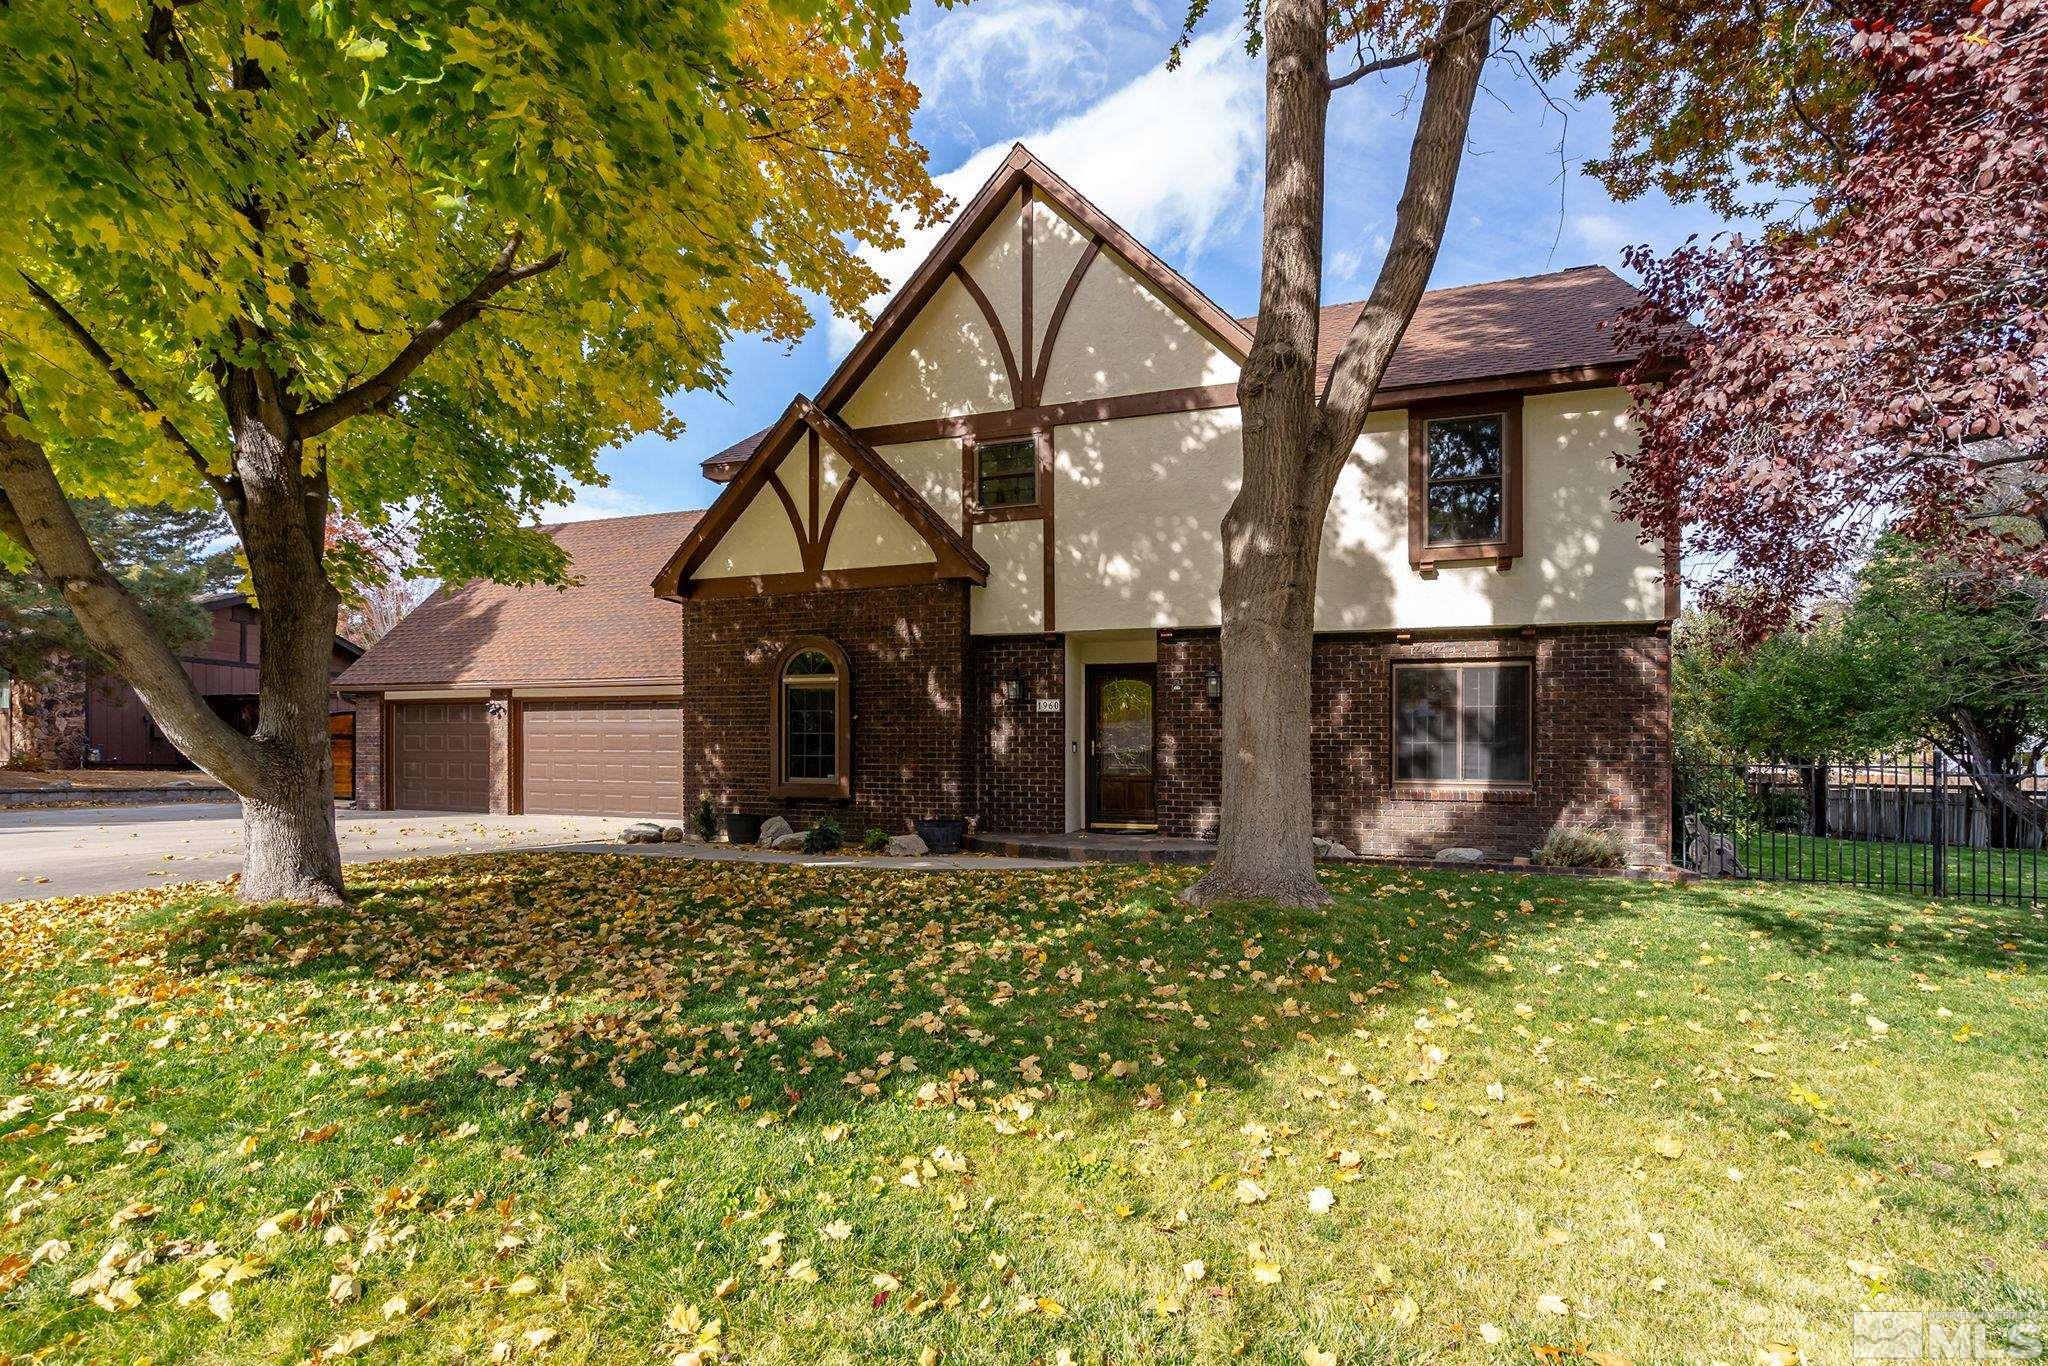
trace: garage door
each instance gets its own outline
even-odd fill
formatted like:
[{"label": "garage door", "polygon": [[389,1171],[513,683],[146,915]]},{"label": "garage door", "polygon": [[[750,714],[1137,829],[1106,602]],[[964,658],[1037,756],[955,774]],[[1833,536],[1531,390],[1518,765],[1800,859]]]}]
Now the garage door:
[{"label": "garage door", "polygon": [[399,702],[393,710],[393,748],[395,759],[394,804],[401,809],[483,812],[489,810],[489,736],[484,702]]},{"label": "garage door", "polygon": [[671,700],[593,702],[528,700],[522,703],[523,810],[530,813],[681,817],[683,813],[683,728],[681,703]]}]

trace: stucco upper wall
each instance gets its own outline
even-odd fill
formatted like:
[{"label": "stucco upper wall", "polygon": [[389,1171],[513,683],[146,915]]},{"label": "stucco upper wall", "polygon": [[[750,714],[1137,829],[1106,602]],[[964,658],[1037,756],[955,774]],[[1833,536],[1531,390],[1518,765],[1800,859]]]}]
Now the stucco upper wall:
[{"label": "stucco upper wall", "polygon": [[1028,320],[1025,297],[1023,195],[1015,194],[958,262],[990,305],[986,314],[957,276],[949,274],[839,410],[839,416],[854,428],[920,421],[1016,407],[1009,375],[1014,367],[1021,387],[1041,368],[1046,378],[1040,402],[1047,404],[1233,382],[1238,364],[1108,245],[1090,259],[1063,315],[1057,306],[1085,253],[1091,234],[1042,197],[1033,201],[1031,217],[1032,270]]},{"label": "stucco upper wall", "polygon": [[[1529,398],[1524,406],[1524,556],[1504,573],[1488,565],[1443,567],[1435,579],[1422,578],[1408,563],[1406,414],[1377,414],[1339,480],[1323,537],[1316,624],[1320,630],[1369,630],[1657,620],[1662,616],[1661,554],[1613,516],[1608,495],[1617,478],[1611,454],[1633,439],[1625,394],[1612,389]],[[1238,410],[1223,409],[1069,426],[1055,432],[1055,593],[1060,630],[1216,626],[1222,562],[1220,522],[1240,483],[1241,451]]]},{"label": "stucco upper wall", "polygon": [[[799,573],[802,569],[802,549],[782,500],[764,485],[692,574],[699,579],[746,577]],[[778,465],[776,472],[800,510],[804,507],[808,488],[808,457],[801,441]]]},{"label": "stucco upper wall", "polygon": [[966,289],[953,277],[944,281],[837,414],[852,428],[1008,409],[1015,406],[996,335]]},{"label": "stucco upper wall", "polygon": [[[847,495],[832,526],[823,566],[828,571],[933,563],[937,559],[930,545],[866,480],[859,480]],[[700,579],[748,577],[802,573],[802,546],[787,508],[772,486],[764,484],[693,575]],[[852,473],[852,469],[830,449],[820,451],[817,497],[812,500],[809,445],[801,438],[776,467],[775,476],[787,491],[808,537],[819,537]],[[958,481],[958,452],[954,446],[954,482]]]},{"label": "stucco upper wall", "polygon": [[[1087,266],[1046,358],[1042,403],[1049,404],[1236,382],[1239,364],[1192,323],[1119,255],[1105,246]],[[1049,330],[1059,291],[1064,290],[1072,265],[1063,271],[1042,270],[1034,259],[1034,282],[1052,298],[1037,314],[1039,328]],[[1053,221],[1052,237],[1074,236],[1074,261],[1082,252],[1079,229],[1043,205],[1037,216]]]}]

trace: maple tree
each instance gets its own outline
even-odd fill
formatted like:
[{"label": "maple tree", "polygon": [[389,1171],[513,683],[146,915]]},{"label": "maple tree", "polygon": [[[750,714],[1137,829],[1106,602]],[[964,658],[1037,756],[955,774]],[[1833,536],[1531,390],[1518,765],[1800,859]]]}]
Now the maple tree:
[{"label": "maple tree", "polygon": [[1663,259],[1640,247],[1628,259],[1644,276],[1645,304],[1624,320],[1618,336],[1644,352],[1629,380],[1642,436],[1635,451],[1622,453],[1621,510],[1646,528],[1684,527],[1688,552],[1710,567],[1702,600],[1754,640],[1800,620],[1804,605],[1854,568],[1880,530],[1902,533],[1928,554],[2021,577],[2048,574],[2048,10],[2037,0],[1982,0],[1959,18],[1907,27],[1879,19],[1858,24],[1844,45],[1872,91],[1856,118],[1854,150],[1816,202],[1817,221],[1711,244],[1691,243]]},{"label": "maple tree", "polygon": [[[145,3],[127,11],[76,0],[30,0],[0,8],[0,168],[11,210],[0,218],[0,550],[59,589],[94,646],[114,662],[176,746],[242,796],[248,857],[244,896],[332,902],[342,895],[328,772],[326,669],[345,580],[324,531],[336,511],[376,528],[401,507],[417,520],[420,558],[439,577],[553,582],[566,572],[559,549],[529,527],[536,509],[598,479],[595,453],[634,432],[673,430],[664,396],[721,381],[721,343],[740,328],[792,339],[807,329],[806,292],[851,315],[882,285],[859,251],[898,243],[897,213],[927,219],[940,205],[908,126],[917,99],[906,79],[897,25],[904,1],[724,0],[569,7],[529,0],[493,5]],[[264,619],[259,726],[245,738],[215,716],[78,524],[74,498],[218,505],[234,525]]]}]

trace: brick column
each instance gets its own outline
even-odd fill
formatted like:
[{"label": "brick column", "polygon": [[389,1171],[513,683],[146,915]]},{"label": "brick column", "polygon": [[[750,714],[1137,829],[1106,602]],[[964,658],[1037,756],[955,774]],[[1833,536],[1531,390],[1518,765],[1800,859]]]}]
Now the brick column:
[{"label": "brick column", "polygon": [[356,694],[346,697],[355,707],[355,757],[356,809],[361,810],[384,810],[384,710],[381,696]]}]

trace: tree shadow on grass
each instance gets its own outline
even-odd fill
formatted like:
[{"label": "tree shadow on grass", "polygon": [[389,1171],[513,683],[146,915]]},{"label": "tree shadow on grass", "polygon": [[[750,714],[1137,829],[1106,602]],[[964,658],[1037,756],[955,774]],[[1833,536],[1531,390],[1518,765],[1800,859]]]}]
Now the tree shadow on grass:
[{"label": "tree shadow on grass", "polygon": [[[1409,1010],[1411,988],[1435,998],[1487,973],[1490,957],[1567,924],[1656,914],[1661,893],[1627,881],[1342,869],[1325,874],[1338,903],[1315,913],[1236,905],[1195,912],[1173,898],[1197,870],[1087,866],[1073,870],[922,873],[579,856],[506,855],[393,863],[359,871],[356,902],[343,912],[224,908],[191,916],[163,932],[167,969],[412,993],[431,1025],[468,1041],[441,1070],[393,1069],[379,1099],[528,1140],[605,1117],[740,1106],[812,1128],[847,1121],[876,1099],[934,1107],[1059,1100],[1092,1116],[1176,1101],[1197,1085],[1221,1096],[1261,1086],[1276,1047],[1323,1047],[1351,1033],[1376,1007]],[[1801,896],[1785,888],[1705,885],[1683,893],[1690,905],[1766,933],[1800,955],[1891,953],[1969,969],[2048,964],[2048,932],[2035,914],[1970,908],[1968,926],[1896,898]],[[1387,1086],[1421,1059],[1389,1052]]]},{"label": "tree shadow on grass", "polygon": [[1555,915],[1600,918],[1641,914],[1636,884],[1335,869],[1328,876],[1338,904],[1318,913],[1239,905],[1196,912],[1173,898],[1198,869],[1083,867],[1071,871],[907,873],[623,858],[513,854],[380,865],[358,871],[355,904],[340,912],[222,907],[188,916],[161,931],[166,969],[322,984],[332,1029],[347,1028],[344,1001],[374,985],[416,996],[413,1007],[472,1040],[460,1063],[435,1076],[392,1075],[381,1102],[427,1104],[450,1120],[518,1109],[542,1132],[549,1098],[572,1089],[578,1118],[616,1107],[644,1115],[717,1103],[788,1111],[790,1120],[829,1125],[878,1097],[985,1107],[1007,1093],[1116,1110],[1181,1096],[1197,1085],[1224,1092],[1258,1085],[1276,1042],[1313,1046],[1349,1034],[1375,1005],[1398,1005],[1405,989],[1455,990],[1523,932],[1549,932]]}]

